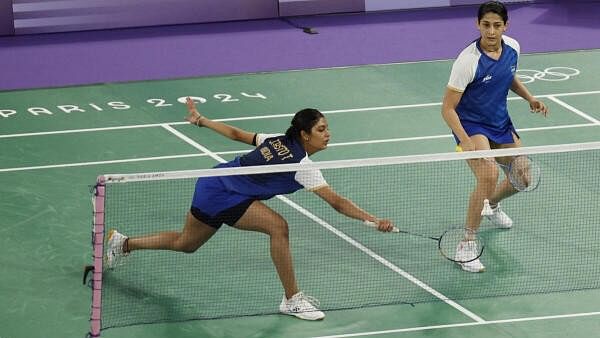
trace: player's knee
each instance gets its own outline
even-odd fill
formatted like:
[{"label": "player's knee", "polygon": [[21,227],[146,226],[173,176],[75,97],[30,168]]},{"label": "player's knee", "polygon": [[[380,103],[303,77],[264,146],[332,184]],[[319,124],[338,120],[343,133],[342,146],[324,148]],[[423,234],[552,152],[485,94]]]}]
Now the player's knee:
[{"label": "player's knee", "polygon": [[270,235],[275,238],[279,238],[288,239],[289,235],[289,230],[288,223],[282,218],[278,218],[273,224],[273,226]]},{"label": "player's knee", "polygon": [[487,185],[490,184],[496,185],[499,175],[499,171],[497,167],[497,166],[493,165],[486,165],[476,174],[478,183]]},{"label": "player's knee", "polygon": [[199,247],[200,246],[198,242],[188,239],[183,238],[183,236],[180,236],[176,243],[175,248],[176,246],[176,250],[185,253],[194,253]]},{"label": "player's knee", "polygon": [[192,253],[196,252],[199,246],[195,245],[185,245],[187,246],[183,246],[180,251],[184,253]]}]

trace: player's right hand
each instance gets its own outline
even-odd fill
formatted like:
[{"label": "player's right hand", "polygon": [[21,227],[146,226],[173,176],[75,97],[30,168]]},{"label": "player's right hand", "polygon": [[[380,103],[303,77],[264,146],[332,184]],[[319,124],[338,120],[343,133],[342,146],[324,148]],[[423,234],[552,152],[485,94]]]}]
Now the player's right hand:
[{"label": "player's right hand", "polygon": [[380,231],[385,232],[389,232],[393,230],[394,229],[394,225],[393,224],[390,220],[386,219],[377,219],[377,221],[375,222],[377,225],[377,229]]},{"label": "player's right hand", "polygon": [[472,151],[476,150],[474,145],[470,138],[467,139],[462,141],[461,141],[459,145],[457,147],[457,151]]}]

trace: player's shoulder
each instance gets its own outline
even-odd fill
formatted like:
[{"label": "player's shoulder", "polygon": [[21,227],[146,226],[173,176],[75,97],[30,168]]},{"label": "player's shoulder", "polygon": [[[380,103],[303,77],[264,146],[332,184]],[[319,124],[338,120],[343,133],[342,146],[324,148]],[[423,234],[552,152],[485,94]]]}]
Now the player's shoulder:
[{"label": "player's shoulder", "polygon": [[520,54],[520,46],[519,42],[515,39],[506,35],[503,35],[502,38],[504,43],[513,49],[519,54]]},{"label": "player's shoulder", "polygon": [[266,140],[274,138],[280,138],[286,136],[283,134],[279,134],[281,133],[276,134],[266,133],[256,133],[255,138],[256,146],[258,146],[265,142]]},{"label": "player's shoulder", "polygon": [[477,62],[481,56],[481,52],[480,51],[477,47],[477,42],[473,41],[462,50],[459,54],[455,61],[457,63],[468,63]]}]

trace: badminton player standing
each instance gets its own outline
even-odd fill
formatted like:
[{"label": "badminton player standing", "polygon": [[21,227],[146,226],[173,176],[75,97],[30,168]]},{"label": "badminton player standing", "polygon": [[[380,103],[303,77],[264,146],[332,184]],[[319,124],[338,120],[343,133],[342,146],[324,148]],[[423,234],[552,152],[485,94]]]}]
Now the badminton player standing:
[{"label": "badminton player standing", "polygon": [[[509,116],[507,108],[507,100],[508,90],[512,91],[527,101],[532,112],[547,114],[547,107],[532,95],[515,74],[517,69],[520,47],[517,41],[503,34],[507,30],[508,12],[504,5],[497,1],[489,1],[479,6],[477,22],[480,37],[465,48],[454,62],[442,104],[442,116],[454,134],[458,149],[465,151],[521,147],[521,142]],[[506,179],[498,185],[498,170],[496,165],[483,159],[467,160],[477,182],[474,190],[470,196],[466,220],[466,228],[476,232],[481,222],[481,212],[484,199],[488,199],[493,210],[493,214],[487,217],[499,227],[510,228],[513,222],[500,208],[499,202],[517,192]],[[457,248],[457,256],[476,256],[477,250],[468,240]],[[479,259],[466,263],[462,263],[461,267],[467,272],[481,272],[486,269]],[[500,163],[507,164],[512,158],[495,158]]]}]

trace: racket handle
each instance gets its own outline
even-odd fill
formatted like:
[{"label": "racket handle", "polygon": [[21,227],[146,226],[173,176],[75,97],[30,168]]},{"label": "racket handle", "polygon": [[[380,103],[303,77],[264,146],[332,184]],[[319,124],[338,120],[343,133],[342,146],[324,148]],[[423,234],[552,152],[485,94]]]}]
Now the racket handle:
[{"label": "racket handle", "polygon": [[[364,225],[365,225],[372,228],[378,228],[378,225],[371,221],[365,220],[363,221]],[[393,227],[392,231],[391,232],[397,233],[401,231],[396,227]]]}]

